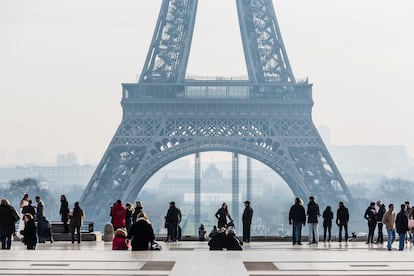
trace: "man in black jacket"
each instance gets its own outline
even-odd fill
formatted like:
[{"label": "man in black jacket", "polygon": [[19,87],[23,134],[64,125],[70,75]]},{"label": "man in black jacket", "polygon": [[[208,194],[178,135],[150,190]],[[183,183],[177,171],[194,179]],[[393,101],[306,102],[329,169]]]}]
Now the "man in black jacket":
[{"label": "man in black jacket", "polygon": [[401,211],[397,214],[395,223],[397,232],[399,235],[399,250],[402,251],[404,250],[405,240],[408,229],[409,231],[408,222],[408,218],[405,211],[406,211],[406,206],[407,205],[403,204],[401,206]]},{"label": "man in black jacket", "polygon": [[250,206],[250,201],[245,201],[244,204],[245,204],[245,208],[242,216],[243,230],[243,242],[247,242],[248,243],[250,242],[250,238],[251,226],[253,214],[253,210]]},{"label": "man in black jacket", "polygon": [[307,212],[308,217],[309,235],[309,244],[312,244],[312,234],[314,235],[314,239],[316,244],[320,243],[319,242],[318,221],[319,216],[320,218],[320,211],[319,206],[316,202],[313,196],[312,195],[309,199],[308,207]]},{"label": "man in black jacket", "polygon": [[386,211],[386,208],[382,201],[378,200],[376,203],[379,208],[378,211],[377,215],[378,229],[378,235],[376,243],[383,243],[383,227],[382,218]]},{"label": "man in black jacket", "polygon": [[168,226],[170,230],[171,240],[175,243],[178,239],[178,225],[181,221],[182,217],[180,209],[175,206],[175,202],[173,201],[171,202],[170,202],[166,217],[166,223]]},{"label": "man in black jacket", "polygon": [[302,245],[301,240],[301,235],[302,225],[305,225],[306,221],[306,215],[302,200],[300,198],[296,198],[295,200],[295,204],[291,206],[289,213],[289,224],[291,224],[293,228],[292,231],[292,241],[294,245],[298,242],[298,245]]},{"label": "man in black jacket", "polygon": [[337,215],[336,222],[339,228],[339,237],[338,242],[341,242],[342,240],[342,228],[344,228],[345,232],[345,242],[348,242],[348,231],[349,213],[348,208],[345,207],[343,202],[339,202],[339,207],[337,211]]}]

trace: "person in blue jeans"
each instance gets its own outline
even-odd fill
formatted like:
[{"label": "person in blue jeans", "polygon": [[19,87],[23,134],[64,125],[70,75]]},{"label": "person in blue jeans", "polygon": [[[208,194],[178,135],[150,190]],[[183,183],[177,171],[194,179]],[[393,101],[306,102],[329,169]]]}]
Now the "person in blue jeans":
[{"label": "person in blue jeans", "polygon": [[389,210],[383,214],[382,218],[381,223],[385,225],[387,230],[388,238],[387,248],[390,252],[392,249],[392,244],[395,240],[396,233],[395,228],[395,217],[394,206],[393,204],[389,204]]},{"label": "person in blue jeans", "polygon": [[305,208],[303,207],[303,203],[302,199],[298,198],[295,199],[295,204],[291,206],[289,213],[289,224],[293,226],[292,233],[292,239],[293,245],[298,244],[298,245],[302,245],[301,240],[301,235],[302,225],[305,225],[306,221],[306,217]]},{"label": "person in blue jeans", "polygon": [[404,250],[405,240],[408,229],[409,231],[408,223],[408,219],[407,215],[405,211],[406,210],[406,206],[405,204],[401,204],[401,211],[397,214],[396,219],[396,228],[397,232],[399,235],[399,250],[402,251]]}]

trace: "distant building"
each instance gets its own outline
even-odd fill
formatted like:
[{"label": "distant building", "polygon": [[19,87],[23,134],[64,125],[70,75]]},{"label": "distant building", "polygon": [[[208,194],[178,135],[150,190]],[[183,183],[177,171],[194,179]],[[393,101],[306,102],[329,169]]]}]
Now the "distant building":
[{"label": "distant building", "polygon": [[56,165],[59,167],[71,167],[77,165],[77,159],[75,154],[73,153],[68,153],[64,154],[58,154],[56,160]]}]

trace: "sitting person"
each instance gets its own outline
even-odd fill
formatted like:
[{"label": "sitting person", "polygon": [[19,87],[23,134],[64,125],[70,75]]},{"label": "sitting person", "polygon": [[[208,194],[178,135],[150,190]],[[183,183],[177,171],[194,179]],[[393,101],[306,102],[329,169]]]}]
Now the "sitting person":
[{"label": "sitting person", "polygon": [[112,250],[128,250],[130,246],[129,242],[127,239],[127,232],[121,228],[120,228],[115,231],[115,235],[113,239],[112,246]]},{"label": "sitting person", "polygon": [[131,240],[132,251],[145,250],[151,250],[151,245],[155,238],[154,232],[151,224],[148,219],[148,218],[144,212],[140,212],[137,217],[137,220],[131,227],[127,237]]},{"label": "sitting person", "polygon": [[242,250],[242,244],[241,242],[237,237],[233,229],[231,229],[227,231],[226,240],[226,246],[227,250]]},{"label": "sitting person", "polygon": [[207,232],[205,229],[204,225],[202,224],[201,224],[198,230],[199,237],[199,241],[205,241],[205,236]]},{"label": "sitting person", "polygon": [[225,228],[220,228],[219,232],[218,230],[214,235],[212,235],[210,240],[208,244],[211,251],[212,250],[223,250],[226,246],[226,233]]},{"label": "sitting person", "polygon": [[51,227],[49,221],[43,216],[37,223],[38,231],[38,235],[39,243],[45,243],[46,240],[50,240],[51,243],[53,243],[53,237],[51,231]]},{"label": "sitting person", "polygon": [[23,218],[25,225],[25,226],[21,233],[24,236],[23,241],[26,246],[27,246],[27,250],[35,250],[37,242],[37,234],[36,236],[37,228],[34,219],[34,218],[35,217],[28,213],[24,214]]},{"label": "sitting person", "polygon": [[218,232],[217,225],[216,227],[215,225],[209,234],[210,239],[211,238],[217,234]]}]

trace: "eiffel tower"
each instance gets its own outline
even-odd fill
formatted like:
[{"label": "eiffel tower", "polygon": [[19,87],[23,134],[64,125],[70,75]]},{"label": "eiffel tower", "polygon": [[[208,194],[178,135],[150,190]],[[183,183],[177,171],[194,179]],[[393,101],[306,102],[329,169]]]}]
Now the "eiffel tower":
[{"label": "eiffel tower", "polygon": [[198,0],[163,0],[153,36],[143,70],[137,83],[122,83],[122,100],[123,116],[122,121],[80,200],[88,216],[97,221],[108,221],[108,210],[111,203],[118,199],[133,202],[149,178],[166,165],[182,157],[207,151],[224,151],[248,156],[264,163],[283,178],[296,196],[304,198],[313,195],[322,203],[336,205],[338,201],[351,202],[351,194],[312,121],[312,85],[305,81],[297,81],[292,71],[279,28],[272,0],[236,0],[239,23],[249,80],[231,80],[220,78],[210,80],[186,79],[186,69],[190,52]]}]

